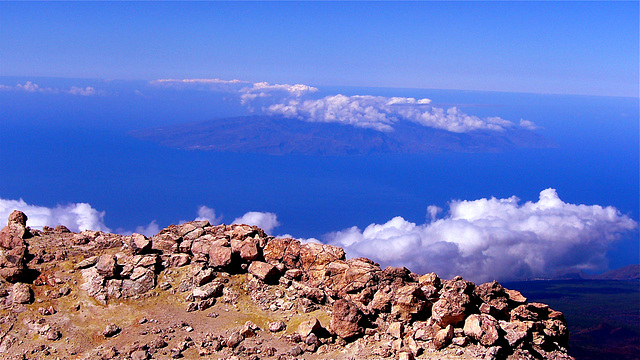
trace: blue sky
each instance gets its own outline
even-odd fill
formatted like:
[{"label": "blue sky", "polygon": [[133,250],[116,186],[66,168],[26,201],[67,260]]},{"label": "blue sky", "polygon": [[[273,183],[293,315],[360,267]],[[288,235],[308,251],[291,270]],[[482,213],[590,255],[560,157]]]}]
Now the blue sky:
[{"label": "blue sky", "polygon": [[0,76],[40,76],[113,79],[216,78],[317,85],[429,88],[638,97],[639,45],[639,2],[349,2],[233,2],[159,3],[153,2],[21,3],[1,2],[0,7]]}]

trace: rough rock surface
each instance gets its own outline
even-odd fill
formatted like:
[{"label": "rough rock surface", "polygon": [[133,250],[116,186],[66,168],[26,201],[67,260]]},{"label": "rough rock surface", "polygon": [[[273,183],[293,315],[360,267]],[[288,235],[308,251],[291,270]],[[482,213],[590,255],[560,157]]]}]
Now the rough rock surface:
[{"label": "rough rock surface", "polygon": [[204,220],[166,227],[150,239],[137,234],[126,236],[93,231],[73,233],[63,226],[38,230],[27,228],[27,215],[17,211],[10,215],[8,225],[0,231],[0,351],[6,359],[146,359],[165,358],[288,359],[299,357],[307,359],[399,358],[404,359],[571,359],[567,354],[569,335],[563,315],[544,304],[530,303],[519,292],[503,288],[498,282],[477,285],[458,277],[444,281],[433,273],[420,276],[403,267],[382,268],[367,258],[346,259],[344,250],[338,247],[267,236],[260,228],[246,225],[211,225]]}]

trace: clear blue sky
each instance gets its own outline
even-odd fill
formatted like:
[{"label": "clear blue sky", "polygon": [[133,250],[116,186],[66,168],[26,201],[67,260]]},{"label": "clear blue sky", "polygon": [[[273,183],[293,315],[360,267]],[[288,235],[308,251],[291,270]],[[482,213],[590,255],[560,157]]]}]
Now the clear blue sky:
[{"label": "clear blue sky", "polygon": [[197,2],[193,3],[119,2],[12,3],[0,2],[0,76],[38,76],[121,79],[190,78],[216,78],[321,85],[431,88],[624,96],[638,97],[639,49],[639,2],[373,2],[328,3],[296,2]]}]

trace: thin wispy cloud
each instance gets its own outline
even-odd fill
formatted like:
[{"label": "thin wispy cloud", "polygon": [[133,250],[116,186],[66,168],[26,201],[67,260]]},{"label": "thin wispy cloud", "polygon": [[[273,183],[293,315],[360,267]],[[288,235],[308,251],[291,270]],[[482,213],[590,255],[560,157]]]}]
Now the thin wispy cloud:
[{"label": "thin wispy cloud", "polygon": [[0,91],[12,91],[34,93],[61,94],[65,94],[81,96],[89,96],[104,95],[105,91],[97,90],[92,86],[82,87],[73,86],[68,89],[62,89],[47,87],[42,87],[37,84],[27,80],[24,84],[18,84],[14,86],[4,85],[0,85]]}]

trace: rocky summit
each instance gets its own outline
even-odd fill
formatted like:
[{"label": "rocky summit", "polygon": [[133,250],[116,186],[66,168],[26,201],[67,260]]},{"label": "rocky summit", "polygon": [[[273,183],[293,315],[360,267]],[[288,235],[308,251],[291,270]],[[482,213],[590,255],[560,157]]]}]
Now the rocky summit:
[{"label": "rocky summit", "polygon": [[461,278],[441,279],[434,273],[418,275],[405,268],[389,267],[383,269],[373,261],[363,258],[346,259],[344,250],[334,246],[269,236],[255,225],[212,225],[204,220],[169,226],[150,238],[137,234],[127,236],[93,231],[71,232],[65,227],[29,229],[26,214],[14,210],[0,234],[0,354],[3,359],[340,359],[570,359],[567,353],[569,335],[563,314],[540,303],[529,303],[523,295],[494,282],[477,285]]}]

